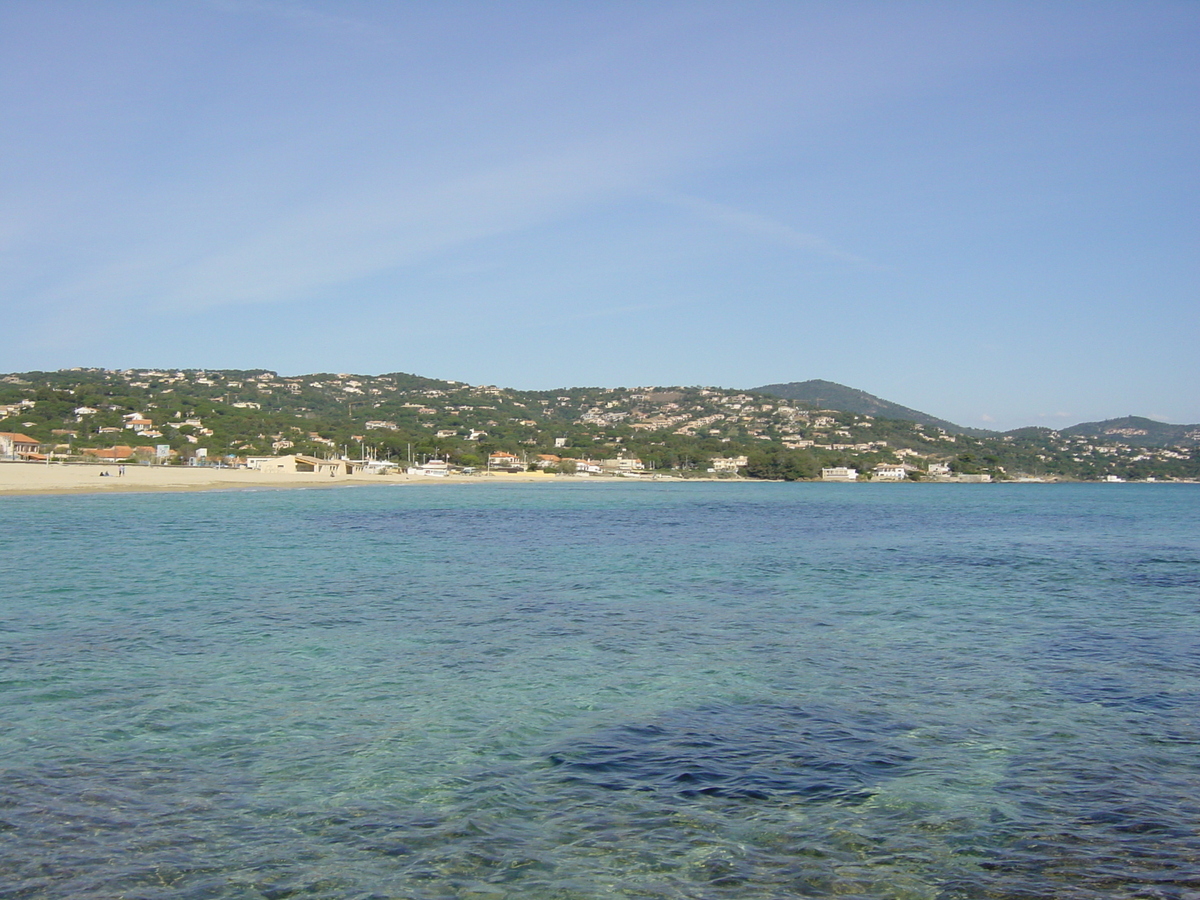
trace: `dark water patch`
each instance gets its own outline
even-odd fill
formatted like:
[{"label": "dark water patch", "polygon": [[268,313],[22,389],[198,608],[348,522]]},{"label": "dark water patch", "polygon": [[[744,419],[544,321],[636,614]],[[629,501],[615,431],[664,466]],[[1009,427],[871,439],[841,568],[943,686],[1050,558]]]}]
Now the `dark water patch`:
[{"label": "dark water patch", "polygon": [[1152,571],[1134,572],[1127,578],[1132,585],[1144,587],[1173,588],[1200,587],[1200,570],[1184,572],[1156,572]]},{"label": "dark water patch", "polygon": [[0,858],[0,882],[22,887],[1,896],[52,898],[96,898],[118,896],[165,896],[172,887],[196,886],[210,878],[214,865],[227,870],[255,858],[250,848],[264,829],[247,802],[256,784],[237,769],[181,767],[144,758],[121,757],[29,766],[0,772],[0,794],[4,799],[0,815],[6,826]]},{"label": "dark water patch", "polygon": [[1128,679],[1115,676],[1094,676],[1086,679],[1066,679],[1055,682],[1056,689],[1072,700],[1081,703],[1094,703],[1106,707],[1122,708],[1134,712],[1166,712],[1200,706],[1200,692],[1174,692],[1162,690],[1144,690],[1144,686],[1134,683]]},{"label": "dark water patch", "polygon": [[1167,553],[1131,561],[1128,567],[1127,579],[1129,584],[1142,588],[1158,588],[1167,589],[1200,587],[1200,559],[1188,553]]},{"label": "dark water patch", "polygon": [[1030,660],[1045,671],[1048,684],[1058,693],[1076,702],[1124,709],[1132,713],[1163,713],[1192,714],[1200,709],[1200,691],[1197,686],[1200,675],[1200,636],[1191,633],[1156,629],[1131,629],[1112,631],[1086,628],[1058,638],[1034,649]]},{"label": "dark water patch", "polygon": [[1125,745],[1115,750],[1096,740],[1063,740],[1049,735],[1040,745],[1013,758],[1006,776],[994,786],[1010,813],[986,838],[987,849],[980,861],[982,876],[953,895],[968,898],[1027,896],[1082,898],[1134,897],[1192,899],[1200,885],[1200,764],[1179,765],[1186,746],[1164,756],[1160,746]]},{"label": "dark water patch", "polygon": [[872,785],[881,779],[901,774],[914,758],[895,737],[899,730],[895,724],[835,711],[765,703],[712,705],[672,710],[650,721],[609,727],[552,750],[548,757],[564,779],[606,790],[648,791],[687,798],[705,796],[747,800],[858,802],[870,797]]}]

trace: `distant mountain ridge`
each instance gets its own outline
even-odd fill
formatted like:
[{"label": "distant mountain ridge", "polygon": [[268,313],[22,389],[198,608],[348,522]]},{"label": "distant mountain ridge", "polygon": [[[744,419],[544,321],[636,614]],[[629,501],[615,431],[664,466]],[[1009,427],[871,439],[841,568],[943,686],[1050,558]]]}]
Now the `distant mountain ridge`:
[{"label": "distant mountain ridge", "polygon": [[[941,428],[950,433],[981,437],[997,437],[1000,432],[964,427],[851,387],[820,379],[767,385],[749,389],[755,392],[810,404],[826,409],[912,422]],[[1026,437],[1056,433],[1069,436],[1090,437],[1133,446],[1160,447],[1175,445],[1200,444],[1200,424],[1183,425],[1166,423],[1139,416],[1128,416],[1101,421],[1081,423],[1061,429],[1032,426],[1010,430],[1003,435]]]},{"label": "distant mountain ridge", "polygon": [[888,401],[864,391],[826,380],[812,379],[806,381],[766,385],[750,389],[755,392],[812,404],[820,408],[913,422],[940,428],[952,433],[980,436],[996,434],[987,430],[968,428],[911,408]]},{"label": "distant mountain ridge", "polygon": [[1200,442],[1200,424],[1180,425],[1165,423],[1139,416],[1128,416],[1096,422],[1082,423],[1058,430],[1060,434],[1093,437],[1112,440],[1127,444],[1143,446],[1162,446]]}]

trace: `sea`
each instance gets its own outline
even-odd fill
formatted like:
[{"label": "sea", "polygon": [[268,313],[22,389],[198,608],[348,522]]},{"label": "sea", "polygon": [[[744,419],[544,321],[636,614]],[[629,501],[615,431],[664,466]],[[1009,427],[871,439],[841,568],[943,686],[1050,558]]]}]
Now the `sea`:
[{"label": "sea", "polygon": [[445,484],[286,490],[0,497],[0,898],[549,900],[826,898],[1200,898],[1200,486],[1164,484],[979,485],[589,482],[564,478],[549,484]]}]

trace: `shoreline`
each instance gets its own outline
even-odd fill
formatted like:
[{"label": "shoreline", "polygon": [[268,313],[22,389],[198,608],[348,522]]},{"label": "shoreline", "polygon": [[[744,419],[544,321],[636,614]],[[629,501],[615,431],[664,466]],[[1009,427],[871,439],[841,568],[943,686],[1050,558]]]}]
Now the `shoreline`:
[{"label": "shoreline", "polygon": [[[771,480],[740,477],[618,476],[580,477],[534,472],[431,476],[400,474],[340,474],[283,472],[233,468],[126,465],[124,475],[119,474],[120,464],[54,463],[3,461],[0,465],[0,497],[49,495],[258,490],[394,485],[541,483],[545,484],[678,483],[771,483]],[[1067,479],[1027,480],[1021,479],[991,484],[1049,484],[1082,483]],[[1197,483],[1193,481],[1162,481],[1157,484]],[[937,483],[926,481],[902,483]]]},{"label": "shoreline", "polygon": [[541,483],[598,483],[640,481],[657,483],[709,480],[742,481],[746,479],[616,478],[581,478],[543,473],[494,473],[483,475],[449,475],[436,477],[402,474],[341,474],[280,472],[233,468],[125,465],[121,476],[119,464],[98,464],[19,462],[2,462],[0,466],[0,497],[66,494],[101,494],[147,492],[190,492],[220,490],[272,490],[378,485]]}]

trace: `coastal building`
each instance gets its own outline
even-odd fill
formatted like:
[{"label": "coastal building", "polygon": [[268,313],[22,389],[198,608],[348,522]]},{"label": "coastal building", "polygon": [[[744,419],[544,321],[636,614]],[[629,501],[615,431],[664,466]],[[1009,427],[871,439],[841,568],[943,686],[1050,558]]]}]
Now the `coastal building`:
[{"label": "coastal building", "polygon": [[266,472],[327,474],[331,476],[350,472],[347,461],[336,459],[324,460],[309,456],[296,454],[292,455],[265,457],[246,457],[246,467]]},{"label": "coastal building", "polygon": [[907,478],[907,470],[905,466],[885,463],[880,463],[873,468],[872,473],[874,479],[884,481],[900,481]]},{"label": "coastal building", "polygon": [[135,452],[133,447],[125,445],[114,445],[113,447],[105,448],[88,448],[81,451],[83,455],[92,457],[99,460],[112,461],[116,461],[125,460],[133,457]]},{"label": "coastal building", "polygon": [[711,460],[711,470],[717,473],[736,473],[738,469],[748,465],[748,456],[742,456],[719,458],[715,458]]},{"label": "coastal building", "polygon": [[848,467],[828,467],[821,470],[821,481],[852,482],[857,481],[858,475],[857,469]]},{"label": "coastal building", "polygon": [[38,441],[23,434],[17,433],[0,432],[0,458],[13,459],[27,458],[31,455],[38,452],[39,445]]},{"label": "coastal building", "polygon": [[490,454],[488,458],[488,466],[489,470],[497,470],[518,471],[524,468],[519,457],[514,454],[503,451],[497,451]]},{"label": "coastal building", "polygon": [[639,458],[627,457],[622,456],[612,459],[608,459],[600,461],[600,466],[602,471],[609,474],[623,474],[642,471],[645,469],[643,461]]},{"label": "coastal building", "polygon": [[428,477],[444,477],[450,474],[450,469],[447,461],[440,459],[431,459],[420,465],[407,467],[407,474],[414,475],[420,475]]}]

